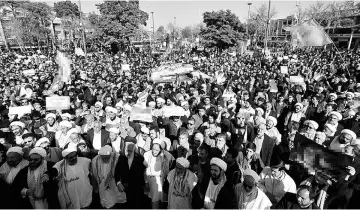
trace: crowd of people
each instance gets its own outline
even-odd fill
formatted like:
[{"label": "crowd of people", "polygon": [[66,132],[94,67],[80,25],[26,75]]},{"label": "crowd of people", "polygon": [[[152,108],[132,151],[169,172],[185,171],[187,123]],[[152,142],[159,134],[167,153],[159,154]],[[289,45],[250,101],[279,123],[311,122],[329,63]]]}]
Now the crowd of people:
[{"label": "crowd of people", "polygon": [[[56,60],[56,53],[44,54],[37,52],[26,53],[4,52],[0,54],[1,81],[0,94],[0,188],[1,208],[33,209],[62,208],[110,208],[197,209],[334,209],[359,208],[359,203],[355,201],[360,189],[360,139],[360,117],[358,96],[360,91],[360,65],[359,54],[351,51],[338,52],[321,48],[285,50],[281,56],[254,57],[246,54],[241,55],[228,52],[200,51],[184,48],[178,51],[158,57],[145,53],[112,55],[105,53],[93,53],[86,57],[70,54],[71,64],[70,80],[66,83],[59,81],[59,66]],[[320,171],[309,171],[308,166],[293,160],[290,155],[297,146],[294,141],[299,134],[328,149],[351,157],[351,164],[343,165],[344,171],[335,179]],[[150,78],[151,70],[166,62],[192,64],[195,70],[200,71],[202,76],[190,76],[185,80],[178,79],[169,83],[154,83]],[[70,108],[66,110],[46,110],[46,98],[51,96],[69,96]],[[134,110],[151,110],[151,120],[132,119]],[[290,80],[291,76],[303,78],[301,82]],[[131,70],[123,70],[123,65],[129,65]],[[31,112],[23,111],[28,106]]]}]

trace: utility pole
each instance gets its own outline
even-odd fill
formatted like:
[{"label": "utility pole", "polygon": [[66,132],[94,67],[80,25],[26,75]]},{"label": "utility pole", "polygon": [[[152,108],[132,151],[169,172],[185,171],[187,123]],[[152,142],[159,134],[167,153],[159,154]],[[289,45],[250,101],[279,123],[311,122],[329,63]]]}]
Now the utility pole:
[{"label": "utility pole", "polygon": [[4,44],[7,50],[9,51],[9,46],[8,46],[6,38],[4,32],[2,24],[2,20],[0,17],[0,34],[4,42]]},{"label": "utility pole", "polygon": [[83,23],[83,19],[81,7],[81,0],[79,0],[78,3],[79,3],[80,17],[80,22],[82,30],[82,37],[84,49],[85,57],[87,56],[86,42],[85,37],[85,29]]},{"label": "utility pole", "polygon": [[155,41],[155,37],[154,26],[154,12],[151,12],[152,16],[153,32],[153,38]]},{"label": "utility pole", "polygon": [[253,4],[250,2],[246,3],[248,4],[248,9],[249,7],[248,12],[248,17],[246,31],[248,39],[250,39],[249,32],[249,27],[250,13],[250,6]]},{"label": "utility pole", "polygon": [[173,30],[174,42],[175,44],[175,39],[176,25],[176,17],[174,17],[174,26]]},{"label": "utility pole", "polygon": [[269,29],[270,17],[271,1],[272,0],[269,0],[268,11],[267,22],[266,26],[265,39],[265,45],[264,52],[266,52],[268,45],[268,33]]}]

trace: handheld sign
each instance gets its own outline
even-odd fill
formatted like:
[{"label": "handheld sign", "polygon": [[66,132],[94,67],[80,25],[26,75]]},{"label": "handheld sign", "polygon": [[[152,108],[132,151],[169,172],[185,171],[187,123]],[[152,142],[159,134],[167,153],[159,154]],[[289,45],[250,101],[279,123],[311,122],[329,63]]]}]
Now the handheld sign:
[{"label": "handheld sign", "polygon": [[286,66],[280,66],[280,70],[282,74],[288,74],[288,67]]},{"label": "handheld sign", "polygon": [[149,122],[149,123],[153,121],[151,112],[151,108],[149,107],[143,108],[135,106],[133,106],[131,111],[130,116],[132,119],[132,120],[136,120],[144,122]]},{"label": "handheld sign", "polygon": [[34,69],[30,69],[28,70],[24,70],[23,73],[25,76],[34,76],[35,74],[35,70]]},{"label": "handheld sign", "polygon": [[70,109],[70,97],[68,96],[53,96],[51,97],[46,97],[46,110],[66,110]]},{"label": "handheld sign", "polygon": [[130,71],[130,65],[128,64],[122,64],[121,67],[122,65],[122,70],[125,71]]},{"label": "handheld sign", "polygon": [[275,80],[271,79],[270,81],[269,79],[270,91],[270,92],[275,93],[279,92],[278,91],[278,88],[276,83]]},{"label": "handheld sign", "polygon": [[31,112],[31,107],[29,106],[18,106],[16,107],[9,107],[9,114],[15,114],[13,115],[17,114],[19,115],[30,114]]}]

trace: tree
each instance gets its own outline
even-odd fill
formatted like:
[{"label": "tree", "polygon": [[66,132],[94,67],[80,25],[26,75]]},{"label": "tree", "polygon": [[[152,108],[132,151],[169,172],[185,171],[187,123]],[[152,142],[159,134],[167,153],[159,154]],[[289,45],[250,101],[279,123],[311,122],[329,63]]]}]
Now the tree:
[{"label": "tree", "polygon": [[266,28],[268,21],[272,19],[277,13],[277,11],[273,7],[270,11],[270,15],[268,20],[268,8],[267,4],[263,3],[259,8],[256,8],[256,11],[250,13],[249,26],[249,32],[250,36],[252,36],[258,39],[261,39],[265,37]]},{"label": "tree", "polygon": [[243,33],[245,32],[245,28],[236,15],[229,10],[223,11],[225,10],[219,10],[221,11],[205,12],[203,15],[203,22],[205,23],[206,27],[201,30],[200,35],[205,45],[209,47],[216,47],[221,50],[231,47],[236,45],[237,41],[243,38]]},{"label": "tree", "polygon": [[97,7],[101,13],[100,20],[97,26],[102,33],[107,45],[116,44],[125,44],[129,42],[131,37],[134,37],[141,24],[142,25],[146,26],[146,22],[150,16],[145,12],[139,9],[139,0],[127,1],[121,1],[117,0],[115,1],[104,1],[104,3],[98,4]]},{"label": "tree", "polygon": [[188,39],[192,38],[193,34],[193,28],[191,26],[187,26],[181,30],[181,34],[183,38],[187,38]]},{"label": "tree", "polygon": [[67,1],[63,1],[57,2],[54,3],[54,10],[56,13],[56,17],[60,18],[67,17],[80,17],[80,12],[77,4],[72,2],[68,0]]}]

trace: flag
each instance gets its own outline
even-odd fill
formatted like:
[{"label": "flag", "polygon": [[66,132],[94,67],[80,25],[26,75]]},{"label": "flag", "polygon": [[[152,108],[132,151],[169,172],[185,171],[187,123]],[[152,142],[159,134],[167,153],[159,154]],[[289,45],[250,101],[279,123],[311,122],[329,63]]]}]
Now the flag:
[{"label": "flag", "polygon": [[295,46],[303,47],[308,46],[324,46],[324,45],[333,43],[329,36],[328,35],[320,25],[314,20],[308,20],[310,21],[305,21],[304,23],[296,25],[292,27],[283,28],[287,31],[290,31],[292,36],[292,45]]}]

